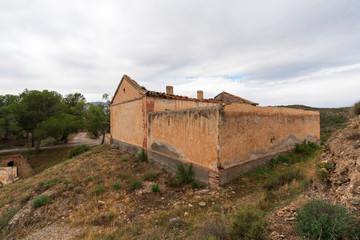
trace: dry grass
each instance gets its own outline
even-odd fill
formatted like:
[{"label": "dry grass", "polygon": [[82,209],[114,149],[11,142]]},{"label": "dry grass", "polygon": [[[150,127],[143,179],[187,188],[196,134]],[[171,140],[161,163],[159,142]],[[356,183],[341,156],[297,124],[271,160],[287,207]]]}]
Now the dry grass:
[{"label": "dry grass", "polygon": [[[60,180],[50,189],[57,192],[51,204],[38,208],[44,215],[38,220],[38,224],[31,225],[34,230],[50,223],[59,222],[81,230],[78,239],[177,239],[199,237],[209,223],[217,225],[217,229],[213,234],[219,234],[223,231],[228,231],[232,224],[232,217],[236,211],[247,205],[262,209],[270,210],[274,207],[286,203],[295,197],[306,188],[305,182],[316,177],[316,164],[321,152],[320,150],[309,160],[286,166],[278,165],[272,169],[260,169],[251,174],[247,174],[237,179],[222,189],[199,193],[192,189],[190,185],[179,188],[168,187],[167,183],[172,176],[150,163],[138,161],[127,153],[107,146],[99,146],[75,158],[64,161],[34,176],[21,180],[0,190],[0,203],[4,201],[1,212],[11,206],[21,206],[21,200],[31,195],[30,201],[45,190],[40,187],[41,183],[54,179]],[[263,187],[269,178],[286,169],[299,169],[307,178],[303,181],[292,181],[273,191],[274,198],[269,197]],[[145,179],[152,181],[145,181],[140,189],[131,189],[132,179]],[[153,193],[150,188],[154,184],[159,184],[161,192]],[[100,194],[93,194],[92,190],[101,186],[105,188]],[[120,183],[121,189],[116,190],[112,187],[114,183]],[[19,230],[16,237],[22,237],[25,232]],[[205,207],[198,206],[201,201],[206,203]],[[129,160],[123,162],[124,157]],[[93,180],[88,181],[89,177]]]}]

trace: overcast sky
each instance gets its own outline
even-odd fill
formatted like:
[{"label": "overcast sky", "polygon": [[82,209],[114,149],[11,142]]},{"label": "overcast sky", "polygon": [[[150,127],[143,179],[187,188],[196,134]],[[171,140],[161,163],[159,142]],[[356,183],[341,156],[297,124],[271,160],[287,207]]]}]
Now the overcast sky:
[{"label": "overcast sky", "polygon": [[89,102],[100,100],[103,93],[113,94],[125,73],[149,90],[164,91],[166,85],[174,85],[174,94],[196,97],[196,90],[203,90],[207,99],[224,90],[264,105],[302,104],[321,107],[335,107],[350,106],[360,99],[360,0],[338,0],[248,0],[206,0],[202,1],[192,0],[126,0],[70,0],[0,0],[0,95],[21,93],[25,88],[40,90],[44,89],[55,90],[62,94],[78,92],[83,93]]}]

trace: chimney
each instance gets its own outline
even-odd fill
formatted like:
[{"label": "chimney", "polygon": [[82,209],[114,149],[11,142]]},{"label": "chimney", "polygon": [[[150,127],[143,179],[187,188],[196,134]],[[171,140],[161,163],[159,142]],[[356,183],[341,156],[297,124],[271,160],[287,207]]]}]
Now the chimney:
[{"label": "chimney", "polygon": [[166,94],[171,95],[173,95],[173,86],[166,86]]},{"label": "chimney", "polygon": [[203,99],[203,91],[202,90],[198,90],[197,93],[197,99]]}]

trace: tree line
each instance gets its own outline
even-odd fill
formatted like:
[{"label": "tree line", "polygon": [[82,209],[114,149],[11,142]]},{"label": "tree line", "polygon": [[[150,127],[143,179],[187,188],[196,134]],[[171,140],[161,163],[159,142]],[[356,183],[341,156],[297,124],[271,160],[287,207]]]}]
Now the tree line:
[{"label": "tree line", "polygon": [[[80,93],[67,94],[64,98],[61,94],[54,91],[43,90],[43,91],[25,89],[20,95],[0,95],[0,139],[5,142],[11,139],[17,139],[25,136],[31,138],[31,146],[35,148],[35,152],[38,153],[41,141],[47,138],[51,137],[60,142],[67,143],[69,135],[80,130],[86,130],[98,138],[99,134],[103,135],[102,142],[104,144],[105,134],[109,131],[110,125],[109,105],[94,105],[87,103],[85,97]],[[103,98],[109,103],[108,95],[104,93]]]}]

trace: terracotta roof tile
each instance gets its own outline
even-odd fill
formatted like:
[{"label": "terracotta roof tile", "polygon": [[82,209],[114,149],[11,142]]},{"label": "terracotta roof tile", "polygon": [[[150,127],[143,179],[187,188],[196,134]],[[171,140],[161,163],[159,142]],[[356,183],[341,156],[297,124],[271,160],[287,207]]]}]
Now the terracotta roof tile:
[{"label": "terracotta roof tile", "polygon": [[248,100],[235,95],[231,94],[227,92],[224,91],[221,93],[214,97],[216,98],[214,99],[216,99],[220,97],[222,96],[220,95],[226,95],[231,98],[232,98],[238,102],[249,104],[255,106],[259,104]]},{"label": "terracotta roof tile", "polygon": [[214,99],[205,99],[191,98],[186,96],[174,95],[168,94],[161,92],[151,91],[147,91],[145,95],[147,96],[160,98],[169,99],[181,100],[190,101],[202,102],[217,103],[231,103],[226,101]]}]

